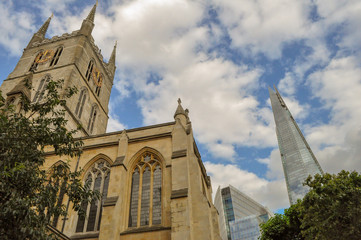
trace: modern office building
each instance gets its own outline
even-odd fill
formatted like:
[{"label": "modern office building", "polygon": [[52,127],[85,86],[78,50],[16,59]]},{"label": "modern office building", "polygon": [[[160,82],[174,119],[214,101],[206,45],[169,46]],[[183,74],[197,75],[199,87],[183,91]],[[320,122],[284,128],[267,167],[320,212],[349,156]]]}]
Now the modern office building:
[{"label": "modern office building", "polygon": [[253,215],[249,216],[239,219],[234,220],[229,223],[230,231],[232,240],[257,240],[260,235],[260,224],[267,221],[269,218],[268,214],[266,214],[261,216]]},{"label": "modern office building", "polygon": [[302,185],[309,175],[322,174],[323,172],[319,164],[310,147],[304,137],[301,131],[290,112],[277,89],[275,87],[275,92],[269,87],[269,93],[276,126],[276,131],[281,158],[290,202],[292,204],[296,203],[298,199],[303,198],[308,191],[308,187]]},{"label": "modern office building", "polygon": [[273,214],[268,209],[234,187],[230,185],[229,186],[221,189],[220,186],[216,192],[214,204],[219,213],[219,219],[220,235],[223,240],[240,239],[238,240],[254,239],[245,237],[247,236],[256,236],[256,240],[260,234],[259,228],[259,224],[268,220]]}]

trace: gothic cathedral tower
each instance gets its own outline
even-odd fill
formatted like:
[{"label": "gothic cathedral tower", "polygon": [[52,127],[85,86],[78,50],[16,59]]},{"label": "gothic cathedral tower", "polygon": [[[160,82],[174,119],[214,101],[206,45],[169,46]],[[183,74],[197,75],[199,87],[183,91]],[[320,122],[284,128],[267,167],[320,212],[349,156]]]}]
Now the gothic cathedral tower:
[{"label": "gothic cathedral tower", "polygon": [[[108,62],[104,61],[99,49],[95,44],[91,34],[94,27],[94,20],[97,4],[95,4],[87,17],[83,21],[80,30],[75,31],[70,34],[66,33],[60,36],[55,36],[49,39],[45,37],[52,16],[48,18],[38,31],[34,34],[19,61],[13,72],[9,75],[0,88],[4,96],[8,97],[11,102],[19,101],[18,94],[23,93],[31,102],[41,101],[42,99],[47,82],[51,79],[56,80],[63,79],[64,83],[63,89],[75,86],[78,90],[78,94],[73,95],[67,102],[66,111],[66,118],[68,121],[68,129],[75,129],[81,125],[81,129],[76,136],[87,136],[105,133],[108,120],[108,104],[112,87],[115,70],[115,61],[116,45]],[[24,85],[24,79],[28,79],[32,84],[32,90],[28,90]]]},{"label": "gothic cathedral tower", "polygon": [[[3,83],[0,89],[5,97],[16,106],[21,104],[19,96],[23,95],[33,102],[44,100],[45,88],[50,79],[63,79],[64,88],[75,86],[79,92],[66,101],[66,116],[69,130],[82,126],[76,137],[83,137],[82,156],[68,158],[56,155],[54,151],[45,152],[44,170],[48,170],[60,162],[68,161],[72,171],[82,169],[81,182],[90,182],[90,188],[101,193],[101,198],[83,206],[87,217],[81,217],[73,208],[66,194],[59,194],[58,202],[68,207],[66,218],[54,217],[51,222],[51,229],[63,239],[114,240],[141,240],[148,239],[171,240],[219,240],[218,214],[213,204],[211,182],[204,166],[194,138],[188,109],[184,110],[179,99],[174,117],[174,121],[115,132],[105,133],[108,119],[108,106],[115,70],[115,46],[108,62],[104,62],[102,56],[91,35],[94,25],[94,20],[97,4],[95,4],[81,26],[80,30],[49,38],[44,37],[52,18],[47,19],[41,28],[33,36],[14,70]],[[26,78],[32,86],[31,91],[23,85]]]}]

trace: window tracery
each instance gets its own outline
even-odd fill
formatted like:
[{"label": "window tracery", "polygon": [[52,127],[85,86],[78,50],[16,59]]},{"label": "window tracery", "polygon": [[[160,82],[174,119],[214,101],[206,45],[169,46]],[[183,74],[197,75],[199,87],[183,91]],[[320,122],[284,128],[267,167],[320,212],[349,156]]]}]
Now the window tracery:
[{"label": "window tracery", "polygon": [[162,177],[161,164],[158,157],[154,154],[149,152],[144,152],[139,158],[138,163],[134,169],[132,176],[131,193],[130,201],[129,220],[128,227],[135,227],[157,225],[161,224],[161,201]]},{"label": "window tracery", "polygon": [[79,216],[76,228],[76,232],[86,232],[99,231],[100,226],[101,222],[102,209],[107,195],[109,183],[110,173],[110,164],[103,159],[101,159],[96,162],[93,165],[88,171],[85,176],[85,184],[89,184],[91,190],[95,191],[99,191],[101,194],[101,199],[94,200],[89,204],[84,204],[80,207],[86,212],[86,217]]}]

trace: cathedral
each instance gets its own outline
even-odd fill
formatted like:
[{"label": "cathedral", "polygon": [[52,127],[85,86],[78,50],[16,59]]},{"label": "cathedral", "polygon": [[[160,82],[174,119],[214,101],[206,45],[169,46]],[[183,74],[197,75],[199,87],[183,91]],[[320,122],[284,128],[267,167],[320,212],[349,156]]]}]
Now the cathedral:
[{"label": "cathedral", "polygon": [[[52,219],[50,229],[62,239],[115,240],[169,240],[208,240],[219,239],[218,214],[212,202],[211,182],[204,166],[195,141],[188,111],[183,108],[179,99],[174,115],[174,121],[160,124],[106,133],[109,112],[108,105],[115,72],[116,44],[108,61],[104,61],[100,50],[95,44],[92,35],[97,4],[95,4],[88,15],[83,21],[79,30],[50,38],[45,38],[52,16],[48,19],[32,37],[15,68],[4,81],[0,88],[4,97],[13,104],[20,107],[20,95],[26,96],[31,102],[37,102],[42,100],[47,83],[52,79],[63,79],[64,88],[71,86],[78,88],[78,93],[69,98],[65,107],[68,130],[82,126],[77,135],[84,143],[82,156],[70,159],[71,170],[83,169],[81,181],[90,183],[93,190],[98,190],[103,198],[86,205],[86,218],[81,218],[73,209],[66,196],[60,196],[63,204],[67,207],[68,217]],[[47,151],[44,168],[48,169],[55,164],[69,159],[61,159],[51,151]],[[24,86],[25,78],[32,84],[31,90]]]}]

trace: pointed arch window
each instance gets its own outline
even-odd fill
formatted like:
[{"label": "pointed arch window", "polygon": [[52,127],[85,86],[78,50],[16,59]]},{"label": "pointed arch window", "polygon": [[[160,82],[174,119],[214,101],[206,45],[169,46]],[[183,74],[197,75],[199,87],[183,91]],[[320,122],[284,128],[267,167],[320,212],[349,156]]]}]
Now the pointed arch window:
[{"label": "pointed arch window", "polygon": [[156,225],[161,224],[161,202],[162,177],[161,164],[157,156],[152,153],[146,152],[141,155],[139,161],[132,174],[131,196],[130,203],[129,218],[128,227],[136,227]]},{"label": "pointed arch window", "polygon": [[51,76],[50,75],[46,75],[43,79],[42,78],[39,84],[38,89],[35,94],[33,101],[34,102],[40,102],[42,99],[45,93],[46,88],[51,78]]},{"label": "pointed arch window", "polygon": [[97,113],[97,107],[96,105],[92,105],[94,106],[92,107],[89,119],[88,126],[87,128],[90,133],[93,133],[94,125],[96,119]]},{"label": "pointed arch window", "polygon": [[90,204],[84,204],[80,207],[86,212],[86,217],[79,216],[76,228],[76,232],[88,232],[99,231],[100,226],[101,222],[102,209],[107,195],[109,183],[110,173],[110,164],[106,161],[104,159],[100,159],[89,169],[85,176],[85,184],[89,184],[92,191],[98,190],[101,194],[101,199],[97,200],[93,200]]},{"label": "pointed arch window", "polygon": [[93,70],[94,65],[94,61],[93,60],[89,60],[91,61],[89,62],[85,77],[87,77],[85,78],[89,81],[91,78]]},{"label": "pointed arch window", "polygon": [[57,65],[58,62],[63,50],[63,47],[59,47],[55,52],[55,53],[51,61],[49,66],[51,67]]},{"label": "pointed arch window", "polygon": [[102,82],[103,77],[102,74],[98,74],[98,76],[97,76],[95,81],[96,85],[96,87],[95,92],[98,97],[100,95],[100,93]]},{"label": "pointed arch window", "polygon": [[87,91],[88,90],[84,89],[80,92],[80,94],[76,108],[75,113],[78,118],[82,118],[81,117],[85,103],[87,96]]},{"label": "pointed arch window", "polygon": [[[50,167],[49,172],[49,186],[53,185],[52,186],[51,189],[56,189],[57,191],[56,195],[57,195],[55,206],[56,208],[60,208],[62,205],[64,199],[64,195],[66,194],[67,181],[65,181],[62,177],[69,174],[69,170],[62,160],[59,160],[59,161]],[[53,219],[51,220],[50,224],[54,227],[56,227],[60,216],[59,213],[54,213]]]},{"label": "pointed arch window", "polygon": [[29,71],[35,71],[37,68],[39,64],[38,61],[41,57],[43,55],[43,51],[40,51],[36,56],[34,59],[34,60],[30,68],[29,67]]}]

